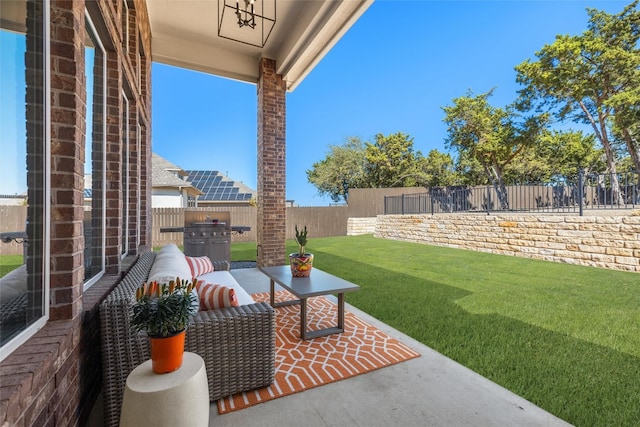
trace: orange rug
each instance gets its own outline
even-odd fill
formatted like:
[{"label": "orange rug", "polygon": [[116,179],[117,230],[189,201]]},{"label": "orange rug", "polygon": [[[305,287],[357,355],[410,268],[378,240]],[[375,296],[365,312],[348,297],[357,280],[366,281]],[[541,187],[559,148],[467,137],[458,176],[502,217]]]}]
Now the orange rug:
[{"label": "orange rug", "polygon": [[[345,332],[305,341],[299,339],[299,304],[276,308],[276,357],[275,380],[269,387],[241,393],[218,400],[218,412],[222,414],[242,409],[246,407],[361,374],[420,356],[419,354],[376,328],[364,322],[351,313],[345,312]],[[337,322],[337,305],[323,297],[308,298],[307,324],[308,330],[334,326]],[[276,292],[276,301],[294,300],[294,296],[285,291]],[[257,301],[270,301],[268,292],[251,295]]]}]

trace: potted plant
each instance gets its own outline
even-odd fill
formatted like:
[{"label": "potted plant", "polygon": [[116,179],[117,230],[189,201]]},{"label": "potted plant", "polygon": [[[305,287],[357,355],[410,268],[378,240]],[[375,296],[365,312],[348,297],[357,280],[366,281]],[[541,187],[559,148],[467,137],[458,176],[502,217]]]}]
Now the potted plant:
[{"label": "potted plant", "polygon": [[294,277],[307,277],[311,274],[313,259],[313,254],[305,252],[305,247],[308,241],[307,236],[308,233],[306,225],[305,225],[303,230],[299,230],[296,224],[295,229],[296,234],[295,239],[299,247],[298,253],[291,253],[289,257],[290,261],[291,272]]},{"label": "potted plant", "polygon": [[175,371],[181,366],[184,350],[185,332],[191,318],[198,310],[197,297],[193,294],[194,283],[176,278],[176,280],[160,285],[156,282],[146,283],[136,290],[136,301],[133,306],[131,325],[136,331],[146,331],[150,339],[150,344],[153,372],[160,374]]}]

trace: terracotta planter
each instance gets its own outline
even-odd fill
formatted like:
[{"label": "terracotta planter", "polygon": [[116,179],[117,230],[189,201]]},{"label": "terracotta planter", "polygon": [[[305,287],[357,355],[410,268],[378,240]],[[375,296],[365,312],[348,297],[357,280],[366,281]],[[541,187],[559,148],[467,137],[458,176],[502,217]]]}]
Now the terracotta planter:
[{"label": "terracotta planter", "polygon": [[155,374],[162,374],[172,372],[180,368],[182,364],[184,351],[185,337],[186,331],[185,330],[169,337],[162,337],[158,338],[150,337],[150,344],[152,364],[152,369]]},{"label": "terracotta planter", "polygon": [[301,255],[297,253],[291,253],[290,256],[290,263],[292,275],[294,277],[309,277],[312,269],[313,258],[314,258],[313,254],[307,253]]}]

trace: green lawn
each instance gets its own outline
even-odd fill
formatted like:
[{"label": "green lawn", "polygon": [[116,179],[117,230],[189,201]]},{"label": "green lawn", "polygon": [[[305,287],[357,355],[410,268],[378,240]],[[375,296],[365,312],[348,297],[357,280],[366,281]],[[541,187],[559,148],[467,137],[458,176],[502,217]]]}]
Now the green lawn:
[{"label": "green lawn", "polygon": [[[346,300],[353,305],[573,424],[580,426],[637,426],[640,422],[640,274],[525,259],[521,258],[378,239],[369,236],[312,238],[307,249],[315,254],[314,266],[358,284],[363,288],[358,292],[346,294]],[[255,259],[255,244],[232,244],[232,260]],[[294,252],[296,247],[293,241],[287,241],[287,252]]]},{"label": "green lawn", "polygon": [[23,262],[23,255],[5,255],[0,257],[0,277],[3,277],[11,271],[21,266]]}]

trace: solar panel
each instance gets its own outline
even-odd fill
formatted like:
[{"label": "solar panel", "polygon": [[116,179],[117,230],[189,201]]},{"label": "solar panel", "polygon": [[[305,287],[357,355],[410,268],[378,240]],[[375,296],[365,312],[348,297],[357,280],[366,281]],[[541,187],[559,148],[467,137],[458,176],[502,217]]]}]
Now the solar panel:
[{"label": "solar panel", "polygon": [[248,193],[240,192],[240,189],[235,182],[224,178],[218,171],[194,170],[185,172],[189,173],[188,180],[195,187],[204,193],[199,198],[199,200],[206,201],[225,201],[230,200],[247,201],[252,199],[252,193]]}]

